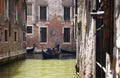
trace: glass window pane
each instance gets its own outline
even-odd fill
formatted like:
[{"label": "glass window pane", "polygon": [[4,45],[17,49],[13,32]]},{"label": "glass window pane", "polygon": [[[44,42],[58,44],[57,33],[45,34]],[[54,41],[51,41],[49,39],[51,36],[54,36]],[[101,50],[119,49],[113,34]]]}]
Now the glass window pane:
[{"label": "glass window pane", "polygon": [[32,16],[32,4],[27,4],[27,15]]},{"label": "glass window pane", "polygon": [[64,42],[70,42],[70,28],[64,28]]},{"label": "glass window pane", "polygon": [[40,42],[47,42],[47,28],[40,28]]},{"label": "glass window pane", "polygon": [[40,6],[40,19],[42,20],[46,20],[46,14],[47,16],[46,11],[46,7],[44,6]]},{"label": "glass window pane", "polygon": [[64,7],[64,20],[68,20],[69,22],[70,18],[70,7]]},{"label": "glass window pane", "polygon": [[5,30],[5,40],[7,43],[8,39],[8,30]]}]

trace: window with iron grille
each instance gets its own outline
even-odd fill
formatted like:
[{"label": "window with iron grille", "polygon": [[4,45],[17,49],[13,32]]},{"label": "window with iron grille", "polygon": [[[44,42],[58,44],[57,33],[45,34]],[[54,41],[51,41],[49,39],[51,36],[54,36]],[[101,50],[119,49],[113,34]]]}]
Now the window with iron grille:
[{"label": "window with iron grille", "polygon": [[70,21],[70,7],[64,7],[64,20],[66,21]]},{"label": "window with iron grille", "polygon": [[46,6],[40,6],[40,20],[41,20],[45,21],[47,18],[47,11]]},{"label": "window with iron grille", "polygon": [[65,43],[69,43],[70,41],[70,28],[64,28],[64,41]]},{"label": "window with iron grille", "polygon": [[47,42],[47,28],[45,27],[41,27],[40,30],[40,42]]}]

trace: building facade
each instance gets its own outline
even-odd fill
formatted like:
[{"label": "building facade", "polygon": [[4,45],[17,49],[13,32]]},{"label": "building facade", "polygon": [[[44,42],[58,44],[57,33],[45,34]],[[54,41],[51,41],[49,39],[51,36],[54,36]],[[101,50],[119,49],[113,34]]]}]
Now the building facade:
[{"label": "building facade", "polygon": [[95,75],[93,74],[97,73],[95,71],[95,66],[96,66],[94,62],[95,62],[95,43],[96,41],[95,36],[96,38],[95,33],[96,31],[95,30],[96,26],[95,28],[96,24],[95,26],[96,22],[95,21],[91,16],[90,13],[93,7],[94,8],[96,7],[95,3],[96,4],[94,0],[93,1],[89,0],[75,0],[76,6],[77,4],[76,9],[77,11],[75,15],[77,15],[73,17],[78,20],[73,23],[76,23],[76,27],[75,25],[76,31],[76,42],[77,54],[76,59],[77,57],[77,65],[79,68],[79,73],[81,77],[82,78],[95,78]]},{"label": "building facade", "polygon": [[33,44],[35,44],[36,49],[34,50],[39,51],[43,49],[50,48],[56,47],[55,46],[55,44],[57,40],[59,41],[60,45],[60,47],[69,50],[75,50],[75,41],[73,35],[73,29],[72,12],[72,0],[27,0],[27,46],[28,48],[33,47]]},{"label": "building facade", "polygon": [[19,56],[22,55],[25,53],[26,47],[26,25],[25,27],[26,23],[26,4],[25,0],[0,0],[0,63],[3,62],[5,62],[13,58],[21,57]]},{"label": "building facade", "polygon": [[77,12],[76,15],[77,15],[76,17],[77,21],[74,21],[76,30],[76,36],[77,60],[77,64],[79,68],[79,73],[82,78],[118,78],[120,75],[120,66],[119,68],[120,63],[119,59],[120,49],[120,28],[119,24],[120,20],[120,1],[118,0],[96,0],[89,0],[85,1],[79,0],[75,0],[77,6],[76,7]]}]

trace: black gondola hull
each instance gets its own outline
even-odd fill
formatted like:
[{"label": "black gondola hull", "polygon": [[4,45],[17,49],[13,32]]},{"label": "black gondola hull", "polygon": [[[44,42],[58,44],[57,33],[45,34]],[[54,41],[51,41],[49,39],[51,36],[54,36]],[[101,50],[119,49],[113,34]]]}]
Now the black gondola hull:
[{"label": "black gondola hull", "polygon": [[59,54],[61,53],[57,53],[53,55],[54,54],[47,54],[46,52],[42,51],[43,60],[44,59],[59,59]]},{"label": "black gondola hull", "polygon": [[61,48],[61,53],[68,54],[76,55],[76,51],[69,51]]},{"label": "black gondola hull", "polygon": [[35,48],[36,47],[34,47],[30,49],[26,49],[26,52],[29,53],[33,53],[33,52]]}]

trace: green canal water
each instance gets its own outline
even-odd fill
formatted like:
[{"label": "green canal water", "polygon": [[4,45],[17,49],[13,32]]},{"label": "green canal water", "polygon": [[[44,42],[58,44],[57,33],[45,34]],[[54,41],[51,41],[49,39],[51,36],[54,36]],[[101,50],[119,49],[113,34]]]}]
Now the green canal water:
[{"label": "green canal water", "polygon": [[79,78],[78,75],[76,75],[74,67],[75,63],[75,59],[63,60],[39,60],[31,59],[28,59],[20,61],[4,66],[0,67],[0,78]]}]

